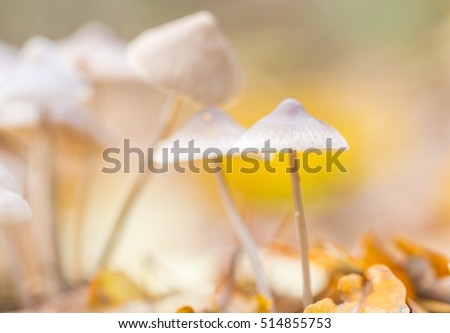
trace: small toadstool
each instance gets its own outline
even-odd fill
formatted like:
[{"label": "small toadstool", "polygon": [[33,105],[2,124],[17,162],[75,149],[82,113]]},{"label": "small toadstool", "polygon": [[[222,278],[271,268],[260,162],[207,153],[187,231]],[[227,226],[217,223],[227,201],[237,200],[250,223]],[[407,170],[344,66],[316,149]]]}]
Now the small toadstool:
[{"label": "small toadstool", "polygon": [[300,185],[299,164],[296,153],[310,149],[317,149],[322,150],[331,149],[348,148],[347,143],[338,131],[331,126],[309,115],[301,103],[294,99],[286,99],[280,103],[274,111],[254,124],[239,140],[237,146],[242,149],[249,148],[266,149],[265,143],[269,140],[271,148],[275,148],[277,152],[287,152],[289,157],[295,224],[302,262],[303,286],[303,304],[305,308],[312,303],[308,247],[308,242],[304,210]]},{"label": "small toadstool", "polygon": [[[169,93],[168,97],[148,139],[148,147],[152,147],[167,131],[176,110],[179,97],[188,99],[196,104],[204,106],[222,105],[229,102],[235,98],[241,87],[241,75],[237,61],[230,46],[221,32],[214,16],[206,11],[201,11],[148,30],[142,33],[129,43],[126,50],[126,57],[131,68],[148,83],[161,90]],[[130,191],[113,224],[112,232],[100,257],[99,267],[104,266],[109,260],[120,233],[135,202],[145,185],[145,173],[136,177]]]},{"label": "small toadstool", "polygon": [[159,164],[172,164],[175,160],[168,154],[168,160],[162,150],[173,148],[176,141],[179,147],[185,149],[195,147],[197,155],[192,154],[193,152],[183,155],[177,156],[176,160],[183,162],[189,162],[196,160],[208,158],[212,160],[217,167],[213,172],[216,178],[216,181],[225,210],[232,228],[247,255],[254,274],[258,292],[260,293],[273,304],[271,294],[258,254],[257,248],[245,223],[235,207],[230,191],[227,185],[221,161],[222,157],[227,155],[237,140],[245,130],[221,110],[217,108],[210,107],[202,110],[196,114],[180,129],[174,133],[168,138],[159,143],[155,152],[155,161]]}]

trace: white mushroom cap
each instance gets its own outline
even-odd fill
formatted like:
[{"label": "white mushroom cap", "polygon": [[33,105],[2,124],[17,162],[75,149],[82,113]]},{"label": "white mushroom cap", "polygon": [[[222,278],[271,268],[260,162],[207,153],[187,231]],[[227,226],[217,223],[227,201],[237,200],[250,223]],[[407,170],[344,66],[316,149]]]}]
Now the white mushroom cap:
[{"label": "white mushroom cap", "polygon": [[74,66],[84,71],[95,80],[115,80],[135,78],[136,77],[126,63],[125,58],[125,42],[116,36],[110,28],[104,24],[99,22],[92,21],[84,24],[70,36],[59,43],[59,49],[65,58]]},{"label": "white mushroom cap", "polygon": [[28,128],[36,126],[40,120],[40,111],[38,105],[30,101],[18,100],[11,100],[13,101],[1,102],[0,109],[0,128]]},{"label": "white mushroom cap", "polygon": [[7,107],[8,103],[19,100],[32,102],[50,112],[57,112],[61,111],[68,105],[73,105],[81,103],[86,99],[90,92],[90,87],[87,83],[76,71],[63,61],[52,42],[42,37],[35,37],[28,41],[21,50],[19,59],[16,65],[11,71],[7,77],[7,81],[0,90],[0,103],[1,107]]},{"label": "white mushroom cap", "polygon": [[126,51],[128,61],[133,69],[148,82],[163,90],[175,93],[206,106],[222,105],[236,97],[241,87],[241,75],[237,61],[227,41],[220,31],[215,18],[210,12],[202,11],[170,22],[142,33],[129,44]]},{"label": "white mushroom cap", "polygon": [[0,225],[4,225],[13,224],[24,222],[31,220],[32,216],[30,206],[22,196],[14,192],[4,189],[0,189]]},{"label": "white mushroom cap", "polygon": [[[299,151],[304,151],[311,148],[319,149],[323,150],[330,149],[348,148],[348,144],[341,134],[336,129],[322,121],[315,118],[308,114],[301,103],[294,99],[286,99],[278,105],[276,109],[268,115],[257,122],[250,128],[245,133],[238,141],[237,146],[242,150],[246,148],[252,148],[263,149],[265,141],[270,140],[270,146],[278,151],[285,149],[293,149]],[[331,147],[327,147],[326,143],[327,139],[331,139]]]},{"label": "white mushroom cap", "polygon": [[[194,147],[200,149],[200,153],[195,154],[193,160],[198,160],[203,158],[203,153],[209,148],[214,148],[214,152],[208,155],[209,158],[214,158],[226,155],[230,149],[234,146],[237,140],[244,132],[244,128],[238,124],[224,112],[217,108],[207,108],[200,111],[196,114],[180,129],[174,133],[168,138],[158,143],[154,155],[154,161],[161,165],[165,162],[174,163],[174,157],[170,150],[174,145],[175,141],[179,139],[179,147],[184,148],[189,147],[189,143],[192,139]],[[179,161],[189,161],[188,154],[179,154]],[[163,148],[168,149],[168,161],[164,161]]]},{"label": "white mushroom cap", "polygon": [[20,192],[20,188],[17,182],[13,176],[7,168],[2,164],[0,164],[0,189],[2,189],[18,193]]}]

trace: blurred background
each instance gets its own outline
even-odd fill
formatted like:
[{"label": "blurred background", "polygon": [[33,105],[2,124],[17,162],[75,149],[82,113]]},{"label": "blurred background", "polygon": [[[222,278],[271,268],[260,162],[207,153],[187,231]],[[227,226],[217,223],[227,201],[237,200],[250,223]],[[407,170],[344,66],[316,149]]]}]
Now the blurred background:
[{"label": "blurred background", "polygon": [[[349,173],[304,174],[302,178],[306,212],[313,242],[324,239],[353,248],[367,230],[373,230],[382,238],[403,235],[435,250],[450,254],[450,2],[443,0],[380,0],[375,2],[367,0],[246,0],[242,1],[196,0],[192,1],[92,0],[66,1],[44,0],[0,0],[0,41],[18,49],[32,36],[44,36],[59,43],[88,21],[104,22],[125,44],[146,29],[200,10],[209,10],[216,16],[223,32],[236,52],[245,78],[245,86],[237,102],[227,109],[230,115],[246,128],[275,108],[282,99],[292,97],[300,100],[311,114],[331,124],[343,134],[351,147],[341,158]],[[123,233],[111,267],[125,271],[141,284],[159,292],[173,288],[185,291],[201,284],[207,288],[217,277],[218,268],[234,249],[235,240],[229,228],[211,175],[179,174],[172,172],[152,177],[133,209],[130,221]],[[83,277],[92,272],[111,228],[111,224],[127,192],[134,175],[102,174],[101,147],[93,147],[88,192],[80,180],[86,167],[86,148],[97,145],[75,133],[59,128],[54,170],[55,176],[54,201],[63,274],[69,282],[77,280],[76,253],[81,252]],[[294,245],[289,178],[284,174],[269,174],[262,171],[251,175],[235,172],[228,176],[236,201],[259,245],[263,247],[274,241]],[[164,100],[163,94],[140,82],[117,81],[92,78],[94,99],[88,109],[118,134],[142,146],[152,129],[157,112]],[[26,166],[9,148],[2,136],[0,161],[8,166],[26,189]],[[174,126],[179,126],[198,110],[184,103]],[[86,220],[81,248],[76,244],[75,232],[80,219]],[[21,254],[28,265],[29,275],[36,269],[31,253],[25,249]],[[16,239],[27,247],[29,236],[17,229]],[[8,294],[9,279],[0,279],[0,295]],[[80,206],[83,201],[88,202],[81,213]],[[169,271],[174,276],[170,279],[163,273]],[[154,262],[161,263],[155,274]],[[9,308],[0,301],[0,310]],[[29,132],[18,135],[26,139]]]}]

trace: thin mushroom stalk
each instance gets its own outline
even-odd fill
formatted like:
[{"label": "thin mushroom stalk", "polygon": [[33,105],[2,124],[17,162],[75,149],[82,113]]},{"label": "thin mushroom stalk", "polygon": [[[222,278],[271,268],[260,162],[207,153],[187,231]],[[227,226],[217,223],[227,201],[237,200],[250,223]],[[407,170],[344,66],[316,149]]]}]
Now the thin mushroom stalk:
[{"label": "thin mushroom stalk", "polygon": [[[120,209],[116,219],[114,220],[112,230],[108,238],[105,246],[102,252],[96,269],[100,269],[108,265],[114,255],[116,249],[121,235],[129,220],[129,216],[138,198],[142,192],[149,178],[150,173],[137,174],[123,204]],[[156,142],[169,131],[170,124],[175,114],[178,107],[179,101],[178,97],[174,94],[170,94],[167,98],[151,136],[148,140],[148,147],[153,147]],[[150,159],[153,156],[146,156]]]},{"label": "thin mushroom stalk", "polygon": [[[219,151],[212,161],[218,168],[218,172],[214,172],[219,191],[224,207],[232,228],[239,240],[242,247],[248,255],[252,269],[254,271],[258,292],[268,299],[273,305],[271,294],[261,265],[256,246],[246,225],[237,211],[230,192],[227,186],[223,171],[221,164],[222,159],[234,145],[245,130],[223,111],[215,107],[208,107],[199,111],[193,116],[180,128],[168,138],[159,142],[154,154],[154,159],[156,163],[161,165],[170,164],[177,162],[191,162],[205,158],[205,154],[212,146]],[[181,147],[191,147],[192,142],[198,150],[199,155],[193,154],[179,154],[175,159],[176,153],[172,156],[168,156],[164,154],[164,150],[169,149],[176,143]]]},{"label": "thin mushroom stalk", "polygon": [[54,219],[53,194],[53,168],[52,164],[53,154],[52,150],[51,125],[47,114],[42,106],[37,132],[37,136],[34,147],[29,151],[29,182],[30,202],[33,208],[35,222],[33,226],[34,233],[39,236],[38,240],[44,268],[47,274],[52,277],[52,282],[54,282],[57,290],[62,289],[64,285],[60,263],[60,253],[57,241],[56,227]]},{"label": "thin mushroom stalk", "polygon": [[4,246],[4,252],[10,268],[11,270],[11,275],[20,303],[23,308],[30,308],[33,304],[32,300],[28,291],[25,285],[25,279],[22,268],[20,266],[20,258],[18,254],[13,240],[12,240],[8,231],[4,229],[4,232],[0,231],[0,237]]},{"label": "thin mushroom stalk", "polygon": [[270,301],[272,311],[274,310],[273,305],[273,299],[263,269],[256,246],[245,223],[237,211],[228,187],[226,181],[220,160],[216,159],[216,164],[218,168],[218,172],[214,173],[216,182],[219,190],[220,196],[232,229],[238,238],[244,250],[248,257],[251,266],[255,276],[255,282],[258,290],[266,299]]},{"label": "thin mushroom stalk", "polygon": [[270,146],[279,152],[288,152],[291,171],[291,179],[294,209],[295,226],[302,260],[303,282],[303,307],[312,303],[311,283],[309,269],[308,244],[305,219],[300,184],[299,164],[296,156],[296,152],[303,152],[309,149],[327,150],[340,149],[347,149],[348,145],[343,136],[334,128],[330,125],[310,115],[299,101],[289,98],[284,100],[270,113],[258,121],[243,134],[236,145],[243,150],[250,147],[262,150],[266,148],[266,143],[270,141]]},{"label": "thin mushroom stalk", "polygon": [[303,282],[303,306],[304,308],[313,303],[313,300],[311,286],[310,269],[309,258],[309,250],[307,230],[302,195],[301,191],[299,167],[296,150],[290,150],[288,154],[289,155],[290,175],[292,190],[292,195],[294,207],[294,219],[297,238],[301,258]]},{"label": "thin mushroom stalk", "polygon": [[58,232],[54,214],[53,200],[54,194],[54,190],[53,159],[54,157],[52,137],[52,130],[48,114],[47,114],[45,110],[41,112],[41,119],[39,131],[39,140],[41,156],[35,156],[41,160],[40,164],[40,177],[42,177],[42,187],[35,190],[39,193],[34,195],[42,197],[42,217],[43,221],[47,226],[45,230],[48,236],[50,254],[52,273],[54,275],[58,289],[64,289],[65,285],[61,265],[61,255],[57,236]]}]

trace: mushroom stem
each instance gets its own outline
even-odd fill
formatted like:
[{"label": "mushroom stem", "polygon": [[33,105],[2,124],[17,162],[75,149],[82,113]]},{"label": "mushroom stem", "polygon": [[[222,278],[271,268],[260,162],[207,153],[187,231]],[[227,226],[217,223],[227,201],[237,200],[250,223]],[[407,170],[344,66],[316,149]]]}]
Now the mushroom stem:
[{"label": "mushroom stem", "polygon": [[[147,173],[137,174],[132,184],[131,188],[113,224],[112,230],[101,255],[98,263],[95,269],[100,269],[108,265],[115,252],[118,242],[127,222],[129,221],[129,216],[139,196],[144,188],[149,177]],[[167,98],[153,131],[148,140],[148,147],[153,147],[156,142],[168,131],[170,123],[174,116],[179,104],[179,100],[176,94],[170,94]],[[148,160],[153,157],[147,156]]]},{"label": "mushroom stem", "polygon": [[88,207],[91,191],[91,184],[93,177],[92,170],[94,167],[94,150],[90,145],[86,145],[84,153],[84,157],[86,160],[86,164],[84,168],[82,168],[79,182],[80,186],[78,197],[79,197],[79,202],[75,217],[74,244],[75,254],[74,252],[75,275],[75,282],[78,283],[83,281],[84,263],[84,257],[83,253],[84,247],[84,234],[86,222],[86,212]]},{"label": "mushroom stem", "polygon": [[216,162],[219,170],[214,174],[221,198],[232,229],[238,238],[247,255],[254,273],[256,285],[259,293],[261,293],[266,299],[270,301],[272,312],[274,309],[273,304],[273,300],[263,269],[258,253],[257,248],[245,223],[239,213],[238,213],[234,203],[224,175],[223,168],[218,158]]},{"label": "mushroom stem", "polygon": [[6,229],[2,231],[4,232],[0,232],[0,237],[3,238],[5,256],[8,261],[11,271],[12,279],[15,286],[20,303],[23,308],[28,308],[32,306],[32,301],[28,291],[25,286],[25,278],[21,267],[20,266],[20,259],[16,248],[13,240]]},{"label": "mushroom stem", "polygon": [[297,239],[301,257],[303,281],[303,307],[305,308],[313,302],[311,287],[310,276],[309,252],[307,232],[304,209],[301,190],[300,181],[299,164],[296,150],[290,150],[288,154],[289,156],[289,161],[291,176],[292,194],[294,206],[294,216]]},{"label": "mushroom stem", "polygon": [[54,217],[53,196],[54,186],[53,167],[52,165],[53,161],[52,132],[50,121],[44,109],[41,113],[41,118],[37,143],[37,152],[32,158],[36,164],[37,173],[33,190],[33,195],[36,202],[33,208],[37,221],[36,228],[40,229],[38,232],[45,235],[41,241],[41,246],[45,248],[44,255],[48,265],[46,268],[54,278],[58,289],[64,288],[64,281],[61,268],[60,253],[57,236],[57,226]]},{"label": "mushroom stem", "polygon": [[[78,208],[75,213],[74,240],[74,280],[76,284],[83,282],[85,268],[84,255],[83,251],[84,247],[87,212],[92,194],[92,184],[96,174],[96,165],[98,157],[96,153],[97,148],[88,142],[84,144],[83,159],[84,166],[81,170],[79,182],[78,199]],[[116,143],[116,138],[102,125],[100,116],[87,118],[87,122],[84,134],[87,136],[99,137],[104,142]],[[103,86],[97,83],[96,87]],[[96,109],[99,110],[98,106]]]}]

